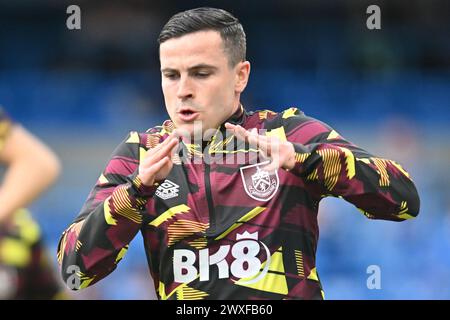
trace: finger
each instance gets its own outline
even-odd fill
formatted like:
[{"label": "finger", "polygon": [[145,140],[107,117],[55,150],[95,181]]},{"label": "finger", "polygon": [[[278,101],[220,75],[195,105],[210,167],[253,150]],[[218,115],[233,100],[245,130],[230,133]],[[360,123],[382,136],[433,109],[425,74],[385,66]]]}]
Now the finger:
[{"label": "finger", "polygon": [[269,137],[269,148],[268,152],[270,155],[271,162],[268,167],[267,169],[270,171],[277,170],[281,167],[282,161],[280,146],[279,140],[273,137]]},{"label": "finger", "polygon": [[234,135],[235,133],[236,137],[245,142],[246,141],[249,134],[246,130],[239,126],[236,126],[234,130]]},{"label": "finger", "polygon": [[249,134],[249,132],[245,129],[238,125],[234,125],[229,123],[226,123],[225,125],[227,129],[231,130],[236,137],[241,140],[246,141],[247,137]]},{"label": "finger", "polygon": [[144,157],[144,162],[149,158],[153,156],[155,154],[162,148],[170,142],[173,138],[172,136],[168,136],[163,142],[159,143],[154,147],[149,149],[147,153],[145,159]]},{"label": "finger", "polygon": [[259,135],[256,128],[254,128],[249,131],[238,125],[234,125],[226,122],[225,126],[231,130],[233,130],[234,134],[240,139],[249,143],[251,148],[259,149],[266,158],[270,157],[272,150],[272,144],[277,142],[273,141],[272,137],[268,137],[263,135]]},{"label": "finger", "polygon": [[237,126],[228,122],[225,123],[225,128],[231,130],[235,130],[233,129]]},{"label": "finger", "polygon": [[162,157],[161,153],[164,149],[166,147],[172,143],[173,143],[174,138],[172,137],[168,137],[168,138],[154,148],[148,150],[145,158],[144,159],[142,164],[147,166],[161,159]]},{"label": "finger", "polygon": [[152,165],[147,169],[145,169],[143,173],[146,175],[155,176],[157,172],[161,170],[170,160],[168,156],[164,157]]},{"label": "finger", "polygon": [[176,129],[172,132],[171,136],[179,141],[181,141],[181,140],[185,135],[187,138],[186,134],[188,133],[184,132],[184,133],[178,129]]},{"label": "finger", "polygon": [[179,142],[177,139],[175,146],[171,149],[170,153],[170,157],[172,160],[175,155],[176,154],[178,153],[179,147]]},{"label": "finger", "polygon": [[272,173],[277,170],[280,166],[279,165],[279,158],[277,157],[273,157],[272,159],[271,157],[271,162],[263,168],[265,170],[271,173]]},{"label": "finger", "polygon": [[252,146],[256,146],[256,148],[260,150],[265,156],[269,157],[271,149],[270,140],[267,139],[267,137],[260,135],[252,133],[248,135],[248,141],[251,147]]},{"label": "finger", "polygon": [[178,145],[178,140],[173,138],[171,138],[169,142],[168,142],[163,146],[161,146],[158,150],[152,149],[146,157],[142,164],[144,167],[148,167],[154,164],[166,156],[170,155],[171,152],[173,148]]},{"label": "finger", "polygon": [[272,164],[272,163],[263,168],[263,170],[267,171],[268,172],[270,173],[268,174],[272,174],[278,169],[278,165],[276,164]]},{"label": "finger", "polygon": [[233,124],[229,122],[226,122],[225,124],[225,128],[229,130],[233,130],[232,131],[236,130],[241,126]]},{"label": "finger", "polygon": [[154,146],[153,150],[156,150],[161,148],[165,146],[166,145],[175,138],[175,135],[174,134],[170,134],[167,138],[162,141],[164,142],[159,143],[155,148]]},{"label": "finger", "polygon": [[250,133],[248,136],[247,140],[249,144],[249,147],[253,149],[259,149],[259,136],[256,134]]},{"label": "finger", "polygon": [[170,142],[169,142],[155,153],[153,156],[154,161],[158,161],[165,156],[169,156],[174,148],[178,145],[179,141],[176,139],[172,138]]},{"label": "finger", "polygon": [[[231,131],[232,134],[236,135],[236,125],[234,125],[230,123],[226,122],[225,124],[225,128],[229,131]],[[228,136],[228,133],[227,134]]]}]

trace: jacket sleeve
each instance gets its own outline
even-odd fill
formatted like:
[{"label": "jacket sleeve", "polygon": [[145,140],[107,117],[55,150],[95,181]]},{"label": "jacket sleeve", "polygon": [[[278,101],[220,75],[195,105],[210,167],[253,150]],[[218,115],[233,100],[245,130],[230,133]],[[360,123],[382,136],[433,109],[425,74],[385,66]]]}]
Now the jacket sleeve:
[{"label": "jacket sleeve", "polygon": [[70,289],[76,290],[81,289],[93,284],[111,273],[127,251],[129,242],[135,237],[141,226],[146,203],[154,193],[157,186],[145,187],[137,176],[140,154],[145,153],[145,149],[140,146],[140,135],[136,132],[131,132],[127,137],[114,151],[105,169],[101,174],[77,218],[63,233],[59,242],[57,255],[63,280]]},{"label": "jacket sleeve", "polygon": [[308,117],[297,111],[291,112],[293,115],[287,124],[287,139],[294,144],[296,163],[293,172],[303,178],[309,190],[320,199],[327,196],[343,198],[354,205],[363,212],[365,216],[371,219],[380,219],[396,221],[403,221],[417,216],[419,212],[420,200],[415,186],[408,172],[399,164],[392,160],[377,157],[348,141],[326,124],[312,118]]}]

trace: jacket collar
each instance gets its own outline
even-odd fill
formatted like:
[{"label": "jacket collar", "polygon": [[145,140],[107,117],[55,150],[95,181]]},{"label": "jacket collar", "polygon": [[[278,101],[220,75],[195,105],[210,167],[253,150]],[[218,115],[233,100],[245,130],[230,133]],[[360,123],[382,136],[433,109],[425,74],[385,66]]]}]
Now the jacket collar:
[{"label": "jacket collar", "polygon": [[236,112],[231,115],[231,117],[226,120],[221,126],[222,127],[224,127],[224,124],[227,122],[237,125],[242,125],[245,121],[246,115],[246,111],[242,104],[240,104]]},{"label": "jacket collar", "polygon": [[206,141],[202,141],[202,144],[191,144],[183,142],[186,147],[189,154],[192,155],[202,156],[204,149],[210,145],[213,140],[216,143],[221,142],[217,138],[218,133],[220,133],[220,136],[224,135],[226,130],[225,125],[226,122],[237,125],[244,125],[247,115],[246,111],[242,104],[240,104],[237,110],[226,120],[217,128],[216,132],[210,139]]}]

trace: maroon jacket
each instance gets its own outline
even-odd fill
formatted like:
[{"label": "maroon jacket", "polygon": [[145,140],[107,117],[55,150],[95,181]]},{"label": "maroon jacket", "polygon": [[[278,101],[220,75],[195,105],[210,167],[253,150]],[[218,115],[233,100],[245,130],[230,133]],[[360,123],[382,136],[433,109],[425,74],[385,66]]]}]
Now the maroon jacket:
[{"label": "maroon jacket", "polygon": [[[296,166],[290,171],[279,169],[276,174],[267,172],[254,161],[259,152],[234,138],[225,140],[221,135],[225,130],[223,124],[210,142],[203,146],[181,143],[181,148],[172,170],[164,182],[151,187],[145,187],[137,177],[138,165],[145,155],[166,138],[173,128],[171,121],[142,133],[133,132],[117,147],[77,218],[62,235],[58,252],[63,277],[66,281],[72,274],[66,270],[72,265],[77,266],[80,289],[93,284],[112,272],[127,250],[129,243],[140,230],[143,237],[150,270],[159,299],[322,299],[323,295],[315,261],[319,230],[317,216],[320,200],[327,196],[340,197],[352,203],[368,218],[400,221],[417,216],[419,209],[419,198],[415,187],[408,173],[394,161],[378,158],[349,142],[327,125],[307,116],[294,107],[279,113],[268,111],[246,112],[242,107],[228,121],[248,129],[254,128],[267,130],[266,134],[293,142],[296,153]],[[243,156],[244,162],[217,161],[217,155]]]}]

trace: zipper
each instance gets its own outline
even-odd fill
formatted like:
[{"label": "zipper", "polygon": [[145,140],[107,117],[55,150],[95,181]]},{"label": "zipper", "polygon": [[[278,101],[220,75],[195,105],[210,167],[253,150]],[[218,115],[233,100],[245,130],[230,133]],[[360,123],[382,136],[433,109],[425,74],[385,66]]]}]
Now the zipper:
[{"label": "zipper", "polygon": [[206,163],[205,164],[205,188],[208,207],[209,215],[209,223],[210,221],[209,228],[206,234],[214,234],[214,233],[216,229],[216,216],[213,202],[211,189],[210,174],[210,165]]}]

